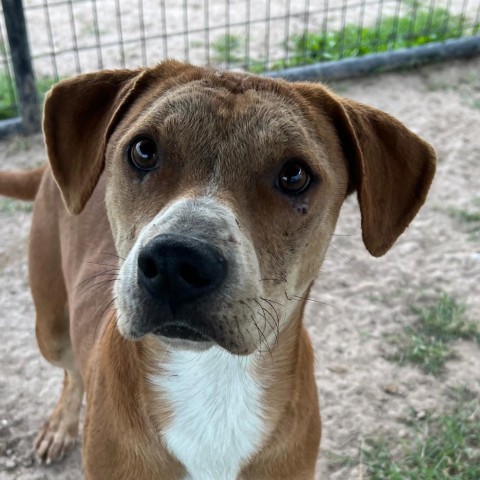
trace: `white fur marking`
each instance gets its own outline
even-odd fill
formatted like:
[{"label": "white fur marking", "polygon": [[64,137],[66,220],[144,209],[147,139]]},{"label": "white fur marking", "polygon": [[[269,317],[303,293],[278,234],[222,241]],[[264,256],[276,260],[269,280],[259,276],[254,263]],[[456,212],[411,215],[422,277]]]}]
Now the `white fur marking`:
[{"label": "white fur marking", "polygon": [[243,461],[249,458],[259,447],[265,430],[260,399],[262,393],[252,374],[253,358],[234,356],[216,346],[206,351],[198,352],[177,350],[169,353],[169,358],[162,367],[164,374],[149,377],[153,386],[171,406],[173,413],[172,423],[162,435],[167,447],[186,467],[188,480],[236,480]]}]

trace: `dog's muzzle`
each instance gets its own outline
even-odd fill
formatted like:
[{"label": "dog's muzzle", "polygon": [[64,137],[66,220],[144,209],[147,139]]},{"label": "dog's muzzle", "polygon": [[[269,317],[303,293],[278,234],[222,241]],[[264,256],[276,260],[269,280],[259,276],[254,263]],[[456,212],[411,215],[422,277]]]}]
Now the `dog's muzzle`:
[{"label": "dog's muzzle", "polygon": [[182,311],[186,308],[190,311],[195,310],[195,304],[201,303],[212,293],[220,287],[226,276],[227,270],[227,261],[218,249],[204,241],[189,236],[173,234],[161,234],[149,241],[138,254],[137,282],[139,287],[145,292],[150,301],[154,303],[157,311],[162,311],[168,314],[158,316],[152,332],[163,336],[198,341],[206,341],[210,340],[201,324],[197,323],[194,315],[182,315]]}]

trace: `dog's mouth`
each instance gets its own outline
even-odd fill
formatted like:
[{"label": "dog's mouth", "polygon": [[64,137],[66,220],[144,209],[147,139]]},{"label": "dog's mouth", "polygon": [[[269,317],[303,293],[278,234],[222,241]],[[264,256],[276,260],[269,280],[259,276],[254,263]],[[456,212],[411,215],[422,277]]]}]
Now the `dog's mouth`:
[{"label": "dog's mouth", "polygon": [[191,327],[184,324],[167,324],[157,328],[152,332],[153,334],[173,339],[177,339],[186,340],[197,342],[212,342],[207,336]]}]

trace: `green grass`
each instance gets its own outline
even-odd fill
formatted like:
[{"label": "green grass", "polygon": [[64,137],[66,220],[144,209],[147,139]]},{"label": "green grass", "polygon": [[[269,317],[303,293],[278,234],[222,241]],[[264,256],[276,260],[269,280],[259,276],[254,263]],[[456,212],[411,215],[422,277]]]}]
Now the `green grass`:
[{"label": "green grass", "polygon": [[449,392],[455,403],[451,410],[439,413],[429,412],[421,421],[413,410],[405,422],[413,431],[413,438],[400,444],[392,439],[370,439],[366,441],[366,448],[361,452],[368,480],[480,480],[480,403],[478,394],[467,388],[459,388]]},{"label": "green grass", "polygon": [[9,215],[21,212],[28,212],[26,213],[32,212],[33,208],[33,203],[29,202],[24,202],[16,200],[5,198],[0,198],[0,213]]},{"label": "green grass", "polygon": [[[16,117],[19,114],[15,106],[15,98],[12,98],[12,95],[16,95],[12,91],[13,86],[10,82],[14,80],[10,78],[4,73],[0,73],[0,120],[2,120]],[[39,102],[42,103],[46,92],[48,91],[55,82],[53,79],[46,77],[41,77],[36,79],[36,83]]]},{"label": "green grass", "polygon": [[[408,15],[383,17],[376,25],[361,27],[355,24],[347,24],[341,30],[324,32],[293,35],[288,42],[288,49],[291,54],[289,59],[276,62],[272,65],[272,69],[278,69],[313,63],[338,60],[349,57],[356,57],[379,52],[423,45],[427,43],[455,38],[459,38],[464,32],[461,26],[467,20],[462,16],[452,14],[449,10],[442,8],[424,9],[413,4]],[[266,68],[265,63],[260,60],[247,59],[242,55],[243,43],[239,37],[231,34],[223,36],[211,44],[214,52],[214,60],[219,63],[248,63],[250,72],[260,73]]]},{"label": "green grass", "polygon": [[336,471],[342,468],[351,468],[357,464],[357,459],[352,456],[344,454],[340,454],[329,450],[323,449],[321,454],[326,457],[327,461],[328,469],[331,471]]},{"label": "green grass", "polygon": [[12,99],[13,93],[11,89],[14,88],[11,86],[10,79],[4,74],[0,74],[0,120],[16,117],[17,115],[17,111],[14,105],[14,99]]},{"label": "green grass", "polygon": [[451,342],[458,339],[472,340],[480,343],[480,334],[477,324],[466,319],[465,306],[460,304],[454,299],[447,295],[443,295],[435,304],[423,309],[413,308],[418,318],[414,325],[405,328],[403,333],[395,338],[394,342],[397,346],[397,351],[388,358],[401,364],[411,363],[420,366],[427,374],[438,375],[442,373],[446,362],[455,356],[455,352],[451,348]]},{"label": "green grass", "polygon": [[215,62],[220,63],[238,63],[243,61],[242,55],[243,43],[240,37],[230,34],[226,34],[210,44],[214,52],[213,58]]},{"label": "green grass", "polygon": [[265,71],[265,61],[257,60],[250,58],[246,58],[244,48],[245,47],[244,40],[238,36],[230,34],[221,37],[212,43],[211,47],[213,50],[213,59],[216,64],[234,64],[245,67],[249,72],[256,73],[261,73]]},{"label": "green grass", "polygon": [[354,24],[348,24],[339,30],[316,33],[312,32],[293,36],[289,43],[289,50],[293,53],[290,59],[278,62],[274,66],[274,68],[284,68],[313,63],[338,60],[348,57],[356,57],[379,52],[418,46],[433,42],[456,38],[465,33],[461,26],[466,20],[463,16],[453,14],[443,8],[435,8],[430,11],[422,8],[412,7],[408,15],[400,16],[385,16],[377,25],[361,27]]},{"label": "green grass", "polygon": [[[466,225],[466,230],[469,235],[471,240],[476,240],[480,239],[480,209],[476,211],[463,209],[449,208],[447,211],[448,215],[458,220]],[[478,197],[474,203],[479,207],[480,207],[480,199]],[[479,101],[479,109],[480,107],[480,99]]]},{"label": "green grass", "polygon": [[419,46],[432,42],[442,41],[467,35],[478,27],[469,23],[465,16],[452,14],[448,9],[440,8],[426,9],[414,0],[406,3],[409,8],[406,14],[401,16],[386,16],[374,25],[364,26],[349,23],[339,30],[323,32],[312,32],[294,35],[286,42],[290,58],[267,65],[263,59],[245,59],[242,39],[235,35],[225,35],[213,42],[214,60],[218,63],[244,64],[250,72],[260,73],[269,68],[273,70],[320,62],[339,60],[343,58],[356,57],[374,53]]}]

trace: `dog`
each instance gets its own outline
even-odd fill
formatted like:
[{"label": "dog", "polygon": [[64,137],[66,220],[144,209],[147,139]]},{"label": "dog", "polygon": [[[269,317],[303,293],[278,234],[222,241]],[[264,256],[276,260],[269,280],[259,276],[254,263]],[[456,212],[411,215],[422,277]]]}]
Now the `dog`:
[{"label": "dog", "polygon": [[283,81],[242,73],[222,72],[169,60],[147,69],[99,71],[59,82],[46,96],[43,127],[49,163],[31,172],[9,172],[0,174],[0,193],[35,201],[29,248],[29,275],[36,312],[36,334],[41,352],[49,362],[65,370],[63,391],[56,407],[34,443],[37,456],[48,463],[59,460],[73,445],[78,434],[79,413],[86,390],[86,411],[83,435],[83,459],[85,480],[153,480],[313,479],[321,434],[321,426],[311,344],[302,322],[305,302],[325,256],[344,199],[357,191],[364,245],[373,256],[383,256],[409,224],[425,200],[435,169],[435,155],[431,146],[386,113],[334,94],[321,84]]}]

